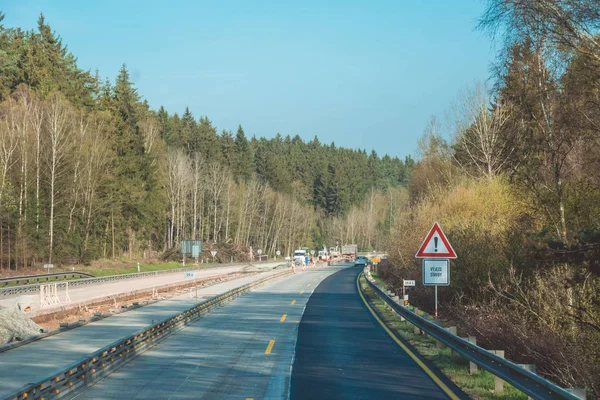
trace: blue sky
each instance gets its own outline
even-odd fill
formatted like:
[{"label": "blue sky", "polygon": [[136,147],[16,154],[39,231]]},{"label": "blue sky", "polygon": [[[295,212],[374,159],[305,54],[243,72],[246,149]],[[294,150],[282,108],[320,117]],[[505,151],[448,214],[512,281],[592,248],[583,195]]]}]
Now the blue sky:
[{"label": "blue sky", "polygon": [[154,109],[163,104],[168,111],[182,113],[187,105],[196,117],[207,115],[219,129],[235,130],[240,123],[249,136],[299,135],[307,141],[318,135],[319,141],[354,148],[374,149],[379,153],[402,157],[415,154],[418,140],[432,115],[442,118],[459,91],[475,81],[488,79],[494,52],[489,39],[474,28],[485,6],[481,0],[377,1],[159,1],[83,1],[3,0],[0,8],[6,15],[4,26],[20,26],[26,29],[34,28],[40,11],[44,13],[48,22],[78,59],[80,67],[99,71],[101,76],[113,80],[122,63],[126,63],[140,92]]}]

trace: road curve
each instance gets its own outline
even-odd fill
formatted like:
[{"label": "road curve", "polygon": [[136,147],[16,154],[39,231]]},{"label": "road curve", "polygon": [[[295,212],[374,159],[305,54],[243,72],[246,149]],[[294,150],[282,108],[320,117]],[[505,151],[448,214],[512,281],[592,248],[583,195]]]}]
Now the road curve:
[{"label": "road curve", "polygon": [[[291,381],[291,399],[446,399],[450,398],[391,338],[372,316],[359,296],[356,283],[356,277],[362,268],[353,267],[342,270],[324,280],[316,289],[308,302],[300,324],[296,348],[296,357],[293,365]],[[460,393],[457,388],[453,387],[454,391]],[[453,386],[448,381],[446,385]],[[462,392],[459,397],[464,398]]]}]

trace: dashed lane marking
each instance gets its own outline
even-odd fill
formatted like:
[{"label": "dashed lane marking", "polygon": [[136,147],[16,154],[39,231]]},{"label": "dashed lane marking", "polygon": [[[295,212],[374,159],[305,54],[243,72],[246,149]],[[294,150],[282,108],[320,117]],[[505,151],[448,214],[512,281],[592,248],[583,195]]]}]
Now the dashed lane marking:
[{"label": "dashed lane marking", "polygon": [[273,346],[275,342],[275,340],[270,340],[270,341],[265,351],[265,354],[270,354],[272,350]]},{"label": "dashed lane marking", "polygon": [[294,305],[296,302],[296,300],[293,300],[291,303],[291,305]]},{"label": "dashed lane marking", "polygon": [[287,316],[287,314],[283,314],[283,315],[280,320],[280,322],[284,322]]}]

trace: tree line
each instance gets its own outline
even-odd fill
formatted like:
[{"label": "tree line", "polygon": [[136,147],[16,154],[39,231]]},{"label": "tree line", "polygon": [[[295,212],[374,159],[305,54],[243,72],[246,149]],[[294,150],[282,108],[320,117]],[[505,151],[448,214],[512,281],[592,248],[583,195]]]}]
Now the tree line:
[{"label": "tree line", "polygon": [[321,246],[327,243],[327,221],[344,215],[373,191],[406,185],[414,161],[409,157],[404,160],[320,143],[316,137],[310,141],[278,134],[272,139],[248,137],[240,125],[236,132],[218,130],[207,116],[195,117],[187,107],[182,114],[170,113],[162,107],[154,111],[137,91],[124,64],[114,82],[78,67],[76,59],[41,15],[36,30],[27,31],[2,25],[3,16],[0,12],[0,227],[0,268],[23,268],[48,263],[87,263],[100,258],[136,258],[177,249],[181,240],[196,239],[246,248],[251,245],[272,254],[278,249],[285,255],[298,246]]},{"label": "tree line", "polygon": [[[402,279],[421,279],[421,266],[414,254],[434,221],[439,221],[458,255],[451,263],[451,285],[439,289],[441,315],[476,337],[484,347],[506,349],[507,358],[524,363],[536,363],[539,373],[566,387],[585,387],[596,396],[600,395],[600,136],[600,5],[598,1],[540,0],[520,1],[489,0],[479,26],[502,44],[490,81],[493,85],[475,84],[459,93],[449,112],[450,138],[442,134],[442,124],[433,117],[419,143],[420,157],[410,176],[406,201],[395,217],[387,244],[392,263],[384,272],[385,278],[397,290],[401,290]],[[410,291],[411,302],[433,310],[433,288],[418,286]]]}]

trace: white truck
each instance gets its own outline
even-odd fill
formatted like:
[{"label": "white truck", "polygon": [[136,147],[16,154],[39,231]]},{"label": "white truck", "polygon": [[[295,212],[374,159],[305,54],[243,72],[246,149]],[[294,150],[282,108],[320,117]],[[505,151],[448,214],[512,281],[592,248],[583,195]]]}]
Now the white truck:
[{"label": "white truck", "polygon": [[341,255],[337,248],[338,247],[330,247],[329,252],[330,255],[332,259],[335,259],[340,257]]},{"label": "white truck", "polygon": [[293,263],[298,266],[301,265],[306,264],[306,258],[307,254],[306,250],[302,249],[294,250]]}]

